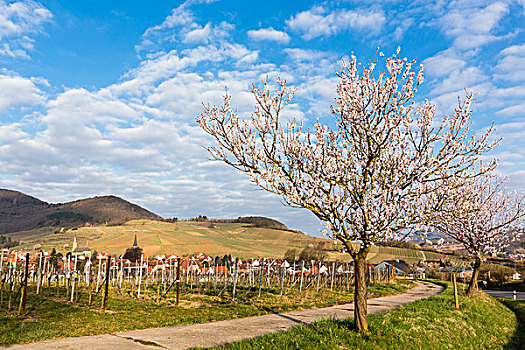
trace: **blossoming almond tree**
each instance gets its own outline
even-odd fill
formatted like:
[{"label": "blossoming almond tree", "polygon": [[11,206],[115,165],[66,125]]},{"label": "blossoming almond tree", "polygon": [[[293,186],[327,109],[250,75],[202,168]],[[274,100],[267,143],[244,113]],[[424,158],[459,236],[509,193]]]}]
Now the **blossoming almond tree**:
[{"label": "blossoming almond tree", "polygon": [[435,227],[440,231],[463,245],[469,254],[474,260],[474,268],[467,292],[467,297],[473,295],[483,261],[486,254],[502,251],[510,242],[519,238],[519,231],[511,230],[513,225],[518,225],[525,216],[525,197],[514,193],[505,192],[501,189],[504,182],[489,176],[481,176],[464,181],[461,186],[448,187],[442,195],[446,200],[441,206]]},{"label": "blossoming almond tree", "polygon": [[282,122],[282,111],[291,100],[296,90],[288,87],[285,81],[277,79],[277,88],[273,93],[267,81],[260,90],[254,86],[252,90],[256,103],[255,110],[250,118],[242,119],[230,103],[231,96],[226,95],[222,107],[204,105],[204,112],[196,119],[203,130],[215,138],[217,146],[207,148],[213,159],[220,160],[248,175],[255,184],[267,191],[281,195],[287,205],[308,209],[326,225],[328,235],[341,241],[355,262],[355,323],[357,331],[367,331],[367,291],[365,273],[365,261],[372,245],[380,241],[396,238],[419,226],[434,209],[423,198],[432,194],[443,178],[468,176],[479,155],[493,147],[486,141],[491,129],[479,139],[469,138],[469,129],[471,94],[457,107],[453,116],[444,118],[435,126],[435,107],[427,101],[417,106],[412,100],[423,77],[423,68],[416,73],[413,69],[414,62],[399,58],[399,51],[390,58],[383,57],[386,69],[375,73],[377,60],[361,67],[353,54],[338,73],[339,81],[336,91],[335,103],[331,108],[333,119],[326,124],[318,122],[310,129],[295,121]]}]

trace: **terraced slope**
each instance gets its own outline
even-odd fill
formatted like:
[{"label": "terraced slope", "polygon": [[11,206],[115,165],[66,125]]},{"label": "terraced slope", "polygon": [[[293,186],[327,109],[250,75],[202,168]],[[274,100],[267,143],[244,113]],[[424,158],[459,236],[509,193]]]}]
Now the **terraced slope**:
[{"label": "terraced slope", "polygon": [[[321,242],[323,248],[328,251],[328,259],[350,260],[349,255],[331,251],[333,244],[331,240],[315,237],[292,231],[257,227],[244,223],[183,222],[171,223],[148,220],[134,220],[118,226],[100,226],[84,227],[55,234],[51,233],[46,236],[39,235],[32,239],[28,237],[26,243],[21,246],[32,249],[36,243],[41,244],[43,250],[49,251],[53,248],[64,253],[69,251],[75,236],[79,246],[88,246],[93,250],[119,255],[124,253],[126,248],[132,246],[135,235],[137,235],[138,245],[142,247],[146,256],[150,256],[168,254],[183,255],[201,252],[210,255],[218,255],[231,254],[242,258],[255,257],[282,258],[287,250],[296,249],[298,253],[305,247],[311,244],[316,246]],[[384,260],[399,259],[411,263],[427,260],[439,260],[443,255],[435,253],[403,248],[375,246],[369,255],[369,262],[378,263]],[[64,248],[64,244],[68,244],[69,248]]]}]

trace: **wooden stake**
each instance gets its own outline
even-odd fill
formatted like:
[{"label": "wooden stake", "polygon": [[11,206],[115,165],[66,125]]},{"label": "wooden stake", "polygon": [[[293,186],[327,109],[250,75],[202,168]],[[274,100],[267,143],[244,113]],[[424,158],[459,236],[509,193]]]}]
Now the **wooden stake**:
[{"label": "wooden stake", "polygon": [[457,274],[453,273],[453,282],[454,290],[455,308],[458,309],[459,307],[458,293],[457,290],[456,275]]},{"label": "wooden stake", "polygon": [[140,267],[139,278],[138,287],[137,298],[140,299],[141,284],[142,278],[143,260],[143,254],[141,254]]},{"label": "wooden stake", "polygon": [[345,273],[346,277],[346,289],[348,292],[349,288],[349,264],[350,263],[346,262],[346,269]]},{"label": "wooden stake", "polygon": [[235,259],[234,270],[234,277],[233,286],[232,297],[232,301],[236,300],[235,299],[235,295],[237,282],[238,270],[238,258]]},{"label": "wooden stake", "polygon": [[38,295],[40,291],[41,274],[42,260],[42,252],[40,252],[39,257],[39,263],[38,268],[37,285],[36,294]]},{"label": "wooden stake", "polygon": [[303,278],[304,273],[303,275],[304,269],[304,259],[302,262],[301,274],[300,281],[300,294],[302,291],[303,282],[304,276]]},{"label": "wooden stake", "polygon": [[76,277],[77,270],[76,272],[77,266],[78,255],[75,255],[74,269],[73,273],[73,277],[71,293],[70,302],[73,302],[74,298]]},{"label": "wooden stake", "polygon": [[281,277],[281,281],[280,296],[284,295],[283,294],[284,285],[285,273],[286,270],[284,262],[283,263],[281,267],[282,269]]},{"label": "wooden stake", "polygon": [[264,271],[264,259],[261,259],[260,272],[259,281],[258,298],[260,298],[261,292],[262,283],[262,279]]},{"label": "wooden stake", "polygon": [[180,272],[181,264],[181,260],[180,256],[177,260],[177,275],[176,284],[177,290],[176,301],[176,305],[179,305],[180,297]]},{"label": "wooden stake", "polygon": [[26,258],[25,273],[24,280],[23,293],[21,302],[22,314],[22,318],[25,318],[26,307],[27,291],[28,274],[29,270],[29,263],[30,257],[29,253],[26,253]]},{"label": "wooden stake", "polygon": [[333,291],[334,278],[335,272],[335,262],[333,262],[332,269],[331,279],[330,290]]},{"label": "wooden stake", "polygon": [[103,308],[105,312],[107,309],[107,305],[109,289],[109,280],[110,270],[111,256],[108,256],[107,261],[106,273],[105,290],[103,302]]}]

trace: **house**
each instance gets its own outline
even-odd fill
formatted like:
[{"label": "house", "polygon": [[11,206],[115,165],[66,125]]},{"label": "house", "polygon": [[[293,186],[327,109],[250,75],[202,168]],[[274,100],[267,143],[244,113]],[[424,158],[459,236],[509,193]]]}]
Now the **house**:
[{"label": "house", "polygon": [[72,256],[82,260],[82,259],[91,258],[91,250],[87,247],[76,247],[72,252]]},{"label": "house", "polygon": [[376,265],[374,269],[383,272],[387,269],[387,266],[394,268],[397,276],[406,276],[410,274],[411,274],[411,268],[409,264],[402,260],[386,260]]},{"label": "house", "polygon": [[78,247],[76,237],[74,237],[73,245],[72,250],[72,257],[77,257],[82,260],[87,258],[91,258],[91,250],[87,247]]}]

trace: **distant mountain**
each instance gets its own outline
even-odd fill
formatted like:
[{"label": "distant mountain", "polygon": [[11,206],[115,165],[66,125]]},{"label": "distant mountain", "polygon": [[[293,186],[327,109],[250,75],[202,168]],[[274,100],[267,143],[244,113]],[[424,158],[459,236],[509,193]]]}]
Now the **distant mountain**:
[{"label": "distant mountain", "polygon": [[34,229],[47,226],[62,227],[68,226],[72,227],[85,225],[87,223],[117,225],[133,219],[141,219],[162,220],[161,217],[137,205],[115,196],[102,196],[79,200],[67,203],[55,204],[48,203],[20,192],[0,188],[0,234]]}]

